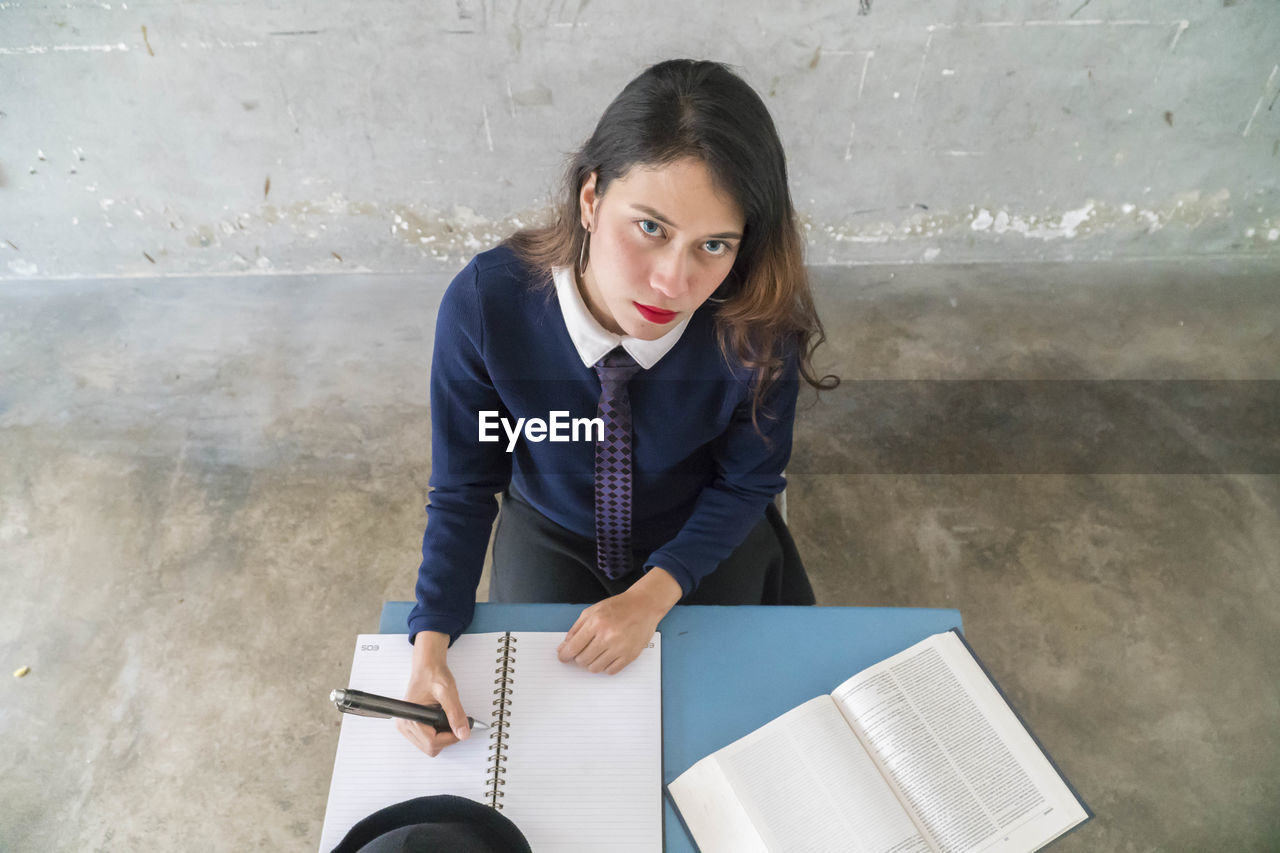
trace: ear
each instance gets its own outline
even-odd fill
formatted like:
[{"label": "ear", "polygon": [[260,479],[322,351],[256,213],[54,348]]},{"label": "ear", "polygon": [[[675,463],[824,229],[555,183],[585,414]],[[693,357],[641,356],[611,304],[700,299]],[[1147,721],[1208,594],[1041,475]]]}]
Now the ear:
[{"label": "ear", "polygon": [[582,184],[579,197],[581,220],[584,228],[590,231],[596,220],[596,211],[600,197],[596,194],[597,172],[593,171]]}]

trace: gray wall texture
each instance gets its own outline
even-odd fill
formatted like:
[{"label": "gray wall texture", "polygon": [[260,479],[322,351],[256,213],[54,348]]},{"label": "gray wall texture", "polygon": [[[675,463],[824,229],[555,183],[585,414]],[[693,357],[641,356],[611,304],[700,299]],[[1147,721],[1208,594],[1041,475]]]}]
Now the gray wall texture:
[{"label": "gray wall texture", "polygon": [[1171,257],[1280,258],[1280,4],[1273,0],[1000,0],[647,3],[497,0],[39,3],[0,1],[0,278],[445,271],[546,212],[566,155],[584,140],[604,106],[643,66],[684,55],[727,62],[758,89],[772,110],[788,151],[794,197],[809,237],[809,262],[815,265]]}]

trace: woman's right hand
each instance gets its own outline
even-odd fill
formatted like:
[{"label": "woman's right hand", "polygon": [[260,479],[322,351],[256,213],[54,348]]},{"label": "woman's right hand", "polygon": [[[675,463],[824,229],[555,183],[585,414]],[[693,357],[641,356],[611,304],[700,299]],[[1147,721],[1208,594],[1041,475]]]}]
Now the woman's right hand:
[{"label": "woman's right hand", "polygon": [[408,740],[428,755],[434,757],[447,747],[469,737],[470,732],[453,677],[446,663],[449,636],[438,632],[422,631],[415,636],[412,669],[409,684],[404,697],[406,701],[427,705],[438,705],[444,710],[453,731],[438,732],[432,725],[396,718],[396,727]]}]

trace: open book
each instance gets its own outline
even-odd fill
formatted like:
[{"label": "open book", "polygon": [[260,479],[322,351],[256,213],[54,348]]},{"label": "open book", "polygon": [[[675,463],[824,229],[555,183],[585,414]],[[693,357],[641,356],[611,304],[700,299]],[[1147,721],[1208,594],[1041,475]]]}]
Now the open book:
[{"label": "open book", "polygon": [[[419,796],[451,793],[494,806],[517,825],[535,851],[651,851],[663,848],[660,635],[629,666],[616,675],[596,674],[556,659],[563,632],[463,633],[447,652],[465,713],[492,726],[430,758],[398,732],[393,720],[343,714],[320,851],[331,851],[357,821],[388,805]],[[403,634],[359,635],[349,687],[396,698],[403,696],[410,673],[412,647]]]},{"label": "open book", "polygon": [[810,700],[694,764],[667,787],[702,853],[765,851],[837,850],[864,853],[923,853],[927,851],[1034,851],[1092,816],[1018,718],[957,631],[936,634],[845,681],[830,694]]}]

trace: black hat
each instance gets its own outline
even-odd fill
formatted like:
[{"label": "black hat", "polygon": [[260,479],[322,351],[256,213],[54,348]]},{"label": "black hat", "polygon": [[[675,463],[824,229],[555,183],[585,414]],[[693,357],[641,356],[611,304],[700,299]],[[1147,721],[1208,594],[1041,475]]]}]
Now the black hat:
[{"label": "black hat", "polygon": [[333,853],[459,853],[531,853],[529,844],[515,824],[495,809],[464,797],[449,795],[436,795],[415,798],[383,808],[354,825]]}]

